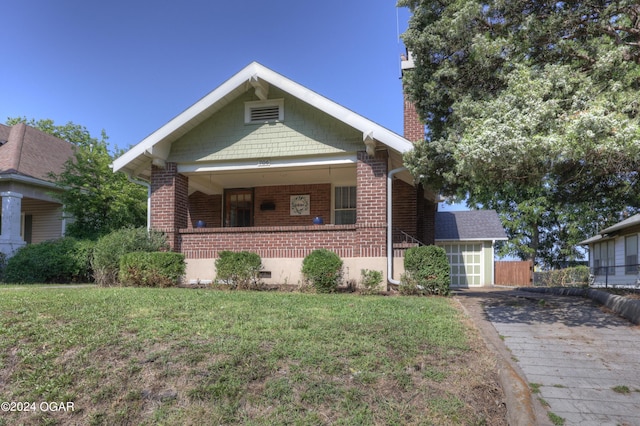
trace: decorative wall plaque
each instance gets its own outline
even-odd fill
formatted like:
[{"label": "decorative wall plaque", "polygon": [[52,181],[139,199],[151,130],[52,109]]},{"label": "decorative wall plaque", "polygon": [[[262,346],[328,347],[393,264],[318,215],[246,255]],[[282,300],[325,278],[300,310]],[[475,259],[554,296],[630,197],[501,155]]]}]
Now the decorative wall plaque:
[{"label": "decorative wall plaque", "polygon": [[292,195],[290,198],[290,215],[295,216],[310,215],[310,195]]}]

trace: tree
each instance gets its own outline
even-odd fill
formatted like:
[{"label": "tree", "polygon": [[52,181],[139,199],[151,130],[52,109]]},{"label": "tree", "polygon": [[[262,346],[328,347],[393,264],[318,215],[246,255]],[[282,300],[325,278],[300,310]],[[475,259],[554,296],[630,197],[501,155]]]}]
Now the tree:
[{"label": "tree", "polygon": [[129,182],[125,174],[112,172],[110,165],[114,157],[110,154],[106,134],[103,129],[100,140],[92,137],[86,128],[70,122],[63,126],[56,126],[52,120],[28,120],[24,118],[10,118],[6,124],[11,125],[21,122],[75,144],[75,155],[66,162],[64,170],[59,174],[51,174],[52,178],[61,191],[53,195],[63,204],[65,216],[73,218],[67,226],[67,235],[79,238],[96,238],[117,229],[128,226],[138,227],[146,225],[146,190],[142,186]]},{"label": "tree", "polygon": [[413,15],[403,39],[416,64],[415,69],[404,76],[405,87],[429,129],[428,138],[417,143],[415,150],[406,156],[405,163],[415,176],[425,175],[425,182],[447,194],[467,198],[470,205],[497,208],[513,241],[503,248],[506,252],[552,264],[576,257],[570,248],[594,231],[618,220],[623,211],[635,212],[640,200],[640,102],[637,96],[640,86],[640,6],[637,1],[549,2],[522,0],[463,1],[446,3],[424,0],[400,0],[398,5],[411,7]]}]

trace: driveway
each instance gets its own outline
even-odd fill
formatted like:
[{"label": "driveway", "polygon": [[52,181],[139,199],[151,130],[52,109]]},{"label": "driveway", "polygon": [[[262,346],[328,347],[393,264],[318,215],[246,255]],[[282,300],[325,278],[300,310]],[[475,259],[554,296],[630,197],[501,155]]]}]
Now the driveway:
[{"label": "driveway", "polygon": [[[536,424],[546,424],[564,419],[564,425],[640,425],[640,327],[620,317],[588,298],[556,295],[498,288],[477,290],[471,289],[456,292],[456,297],[479,325],[485,338],[490,340],[497,351],[532,390]],[[526,418],[520,418],[522,425],[527,422]]]}]

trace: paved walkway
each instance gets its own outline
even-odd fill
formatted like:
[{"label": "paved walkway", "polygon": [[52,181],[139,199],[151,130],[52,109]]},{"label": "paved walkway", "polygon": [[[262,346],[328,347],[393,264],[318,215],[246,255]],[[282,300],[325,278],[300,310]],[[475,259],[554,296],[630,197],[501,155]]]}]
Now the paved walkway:
[{"label": "paved walkway", "polygon": [[[502,356],[510,358],[509,363],[516,364],[516,370],[523,375],[522,379],[534,390],[533,397],[546,406],[547,411],[565,420],[565,425],[640,425],[640,328],[612,313],[589,299],[572,296],[564,296],[494,288],[489,290],[464,290],[456,294],[464,307],[481,306],[482,318],[475,319],[491,325],[491,332],[499,337],[497,346],[503,346]],[[538,407],[536,416],[538,424],[549,424],[549,418],[542,418]]]}]

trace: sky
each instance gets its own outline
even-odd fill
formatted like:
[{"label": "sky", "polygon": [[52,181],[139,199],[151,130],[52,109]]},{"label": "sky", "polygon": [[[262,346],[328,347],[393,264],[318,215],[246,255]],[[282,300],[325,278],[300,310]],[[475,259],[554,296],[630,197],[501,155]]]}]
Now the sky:
[{"label": "sky", "polygon": [[400,75],[400,55],[406,51],[399,35],[406,30],[410,14],[409,9],[396,7],[394,0],[273,0],[269,2],[254,0],[187,0],[177,1],[121,0],[99,1],[75,0],[19,0],[3,4],[2,53],[4,58],[0,73],[0,123],[8,118],[49,119],[60,125],[70,122],[86,127],[95,138],[106,132],[110,146],[125,149],[139,142],[224,82],[251,62],[255,61],[393,131],[402,135],[403,96]]},{"label": "sky", "polygon": [[8,117],[49,118],[57,124],[73,123],[85,126],[95,138],[105,129],[111,145],[126,148],[140,141],[253,61],[257,62],[398,133],[402,133],[402,90],[400,78],[400,54],[405,51],[398,34],[406,29],[409,13],[407,8],[396,9],[394,0],[336,0],[310,1],[209,0],[155,1],[19,0],[3,5],[2,53],[4,60],[0,72],[0,122],[4,123]]}]

